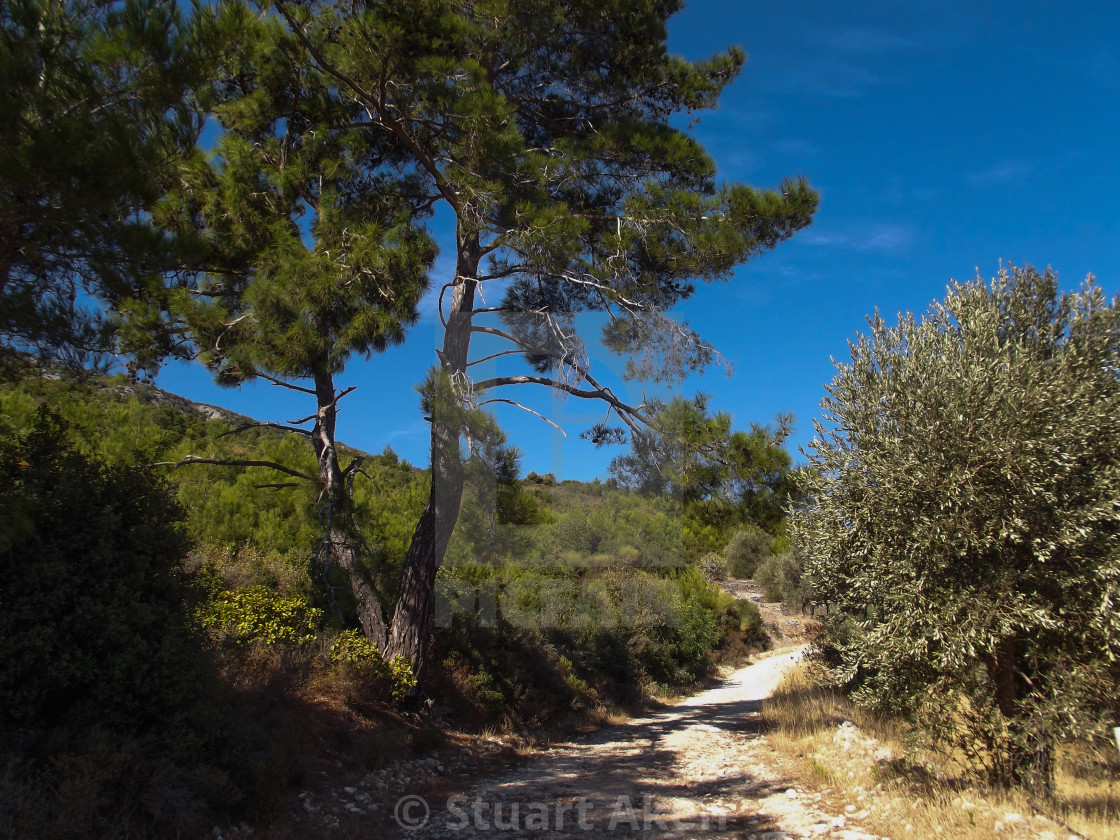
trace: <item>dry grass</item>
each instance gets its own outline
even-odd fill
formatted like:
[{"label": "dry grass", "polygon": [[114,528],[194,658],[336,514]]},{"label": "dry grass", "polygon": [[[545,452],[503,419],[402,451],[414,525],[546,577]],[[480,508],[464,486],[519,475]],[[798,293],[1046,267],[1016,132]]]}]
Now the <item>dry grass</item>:
[{"label": "dry grass", "polygon": [[205,546],[191,553],[184,564],[185,571],[192,576],[202,573],[202,577],[211,581],[221,581],[221,588],[236,590],[262,584],[282,596],[309,595],[313,590],[314,582],[308,574],[306,554],[298,551],[279,552],[262,550],[246,542],[239,546]]},{"label": "dry grass", "polygon": [[1120,836],[1120,765],[1114,749],[1095,754],[1086,749],[1065,749],[1060,756],[1053,802],[1037,802],[1018,792],[989,789],[962,775],[955,764],[939,754],[907,748],[908,726],[897,720],[887,719],[857,707],[842,696],[815,685],[805,667],[792,672],[763,707],[772,747],[798,761],[803,782],[826,793],[839,811],[849,803],[865,815],[861,821],[868,829],[893,838],[942,838],[948,840],[1004,840],[1024,838],[1058,840],[1079,836],[1096,840],[1114,840]]}]

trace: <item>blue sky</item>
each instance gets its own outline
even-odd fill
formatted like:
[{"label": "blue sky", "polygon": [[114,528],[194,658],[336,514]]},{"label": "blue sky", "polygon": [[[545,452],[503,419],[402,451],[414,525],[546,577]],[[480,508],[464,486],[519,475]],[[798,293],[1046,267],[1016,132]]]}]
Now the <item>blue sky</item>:
[{"label": "blue sky", "polygon": [[[948,281],[994,276],[1001,261],[1055,268],[1064,287],[1075,288],[1091,271],[1110,296],[1120,290],[1120,6],[1098,2],[821,2],[747,3],[694,0],[670,23],[670,49],[689,58],[702,58],[736,42],[748,52],[748,65],[712,111],[691,129],[718,161],[721,179],[772,188],[785,176],[805,175],[822,196],[820,212],[811,228],[738,270],[729,284],[700,288],[680,313],[734,365],[732,377],[714,369],[674,390],[679,393],[705,392],[742,427],[789,410],[799,418],[792,447],[807,444],[832,367],[830,358],[847,359],[847,341],[865,326],[864,317],[878,308],[890,322],[899,311],[920,312],[943,294]],[[428,465],[428,433],[414,388],[431,364],[440,335],[431,301],[405,345],[349,367],[339,383],[359,388],[341,404],[340,440],[377,453],[388,444],[416,465]],[[524,451],[523,469],[579,479],[603,476],[618,447],[596,450],[577,435],[603,415],[599,408],[576,400],[556,401],[543,394],[531,404],[567,430],[567,439],[540,420],[511,408],[497,411],[511,441]],[[175,366],[160,374],[160,387],[262,419],[284,420],[310,413],[300,396],[263,383],[218,390],[202,368]],[[433,287],[445,282],[454,246],[445,235]],[[640,403],[643,387],[608,376],[621,394]],[[616,372],[621,362],[604,353],[593,354],[594,363]],[[436,217],[435,233],[448,232],[446,221]]]}]

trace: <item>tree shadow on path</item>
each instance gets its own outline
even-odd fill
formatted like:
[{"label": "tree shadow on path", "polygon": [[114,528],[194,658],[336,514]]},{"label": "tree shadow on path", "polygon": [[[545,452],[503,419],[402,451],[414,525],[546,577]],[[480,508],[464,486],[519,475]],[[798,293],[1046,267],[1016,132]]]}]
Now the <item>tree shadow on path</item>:
[{"label": "tree shadow on path", "polygon": [[515,837],[605,837],[641,835],[660,838],[711,837],[779,837],[773,817],[757,811],[757,800],[785,790],[793,784],[789,778],[761,773],[745,758],[751,742],[762,732],[761,700],[747,695],[769,693],[744,682],[743,671],[708,690],[654,715],[600,730],[555,748],[521,766],[478,783],[465,794],[432,804],[431,821],[423,831],[400,835],[427,838],[494,836]]}]

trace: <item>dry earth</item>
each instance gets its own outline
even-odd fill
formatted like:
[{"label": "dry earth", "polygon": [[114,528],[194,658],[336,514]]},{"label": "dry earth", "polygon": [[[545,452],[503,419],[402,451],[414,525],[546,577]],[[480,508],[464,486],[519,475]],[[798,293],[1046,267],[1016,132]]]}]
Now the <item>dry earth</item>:
[{"label": "dry earth", "polygon": [[727,579],[719,583],[722,588],[737,598],[752,601],[758,607],[762,617],[771,635],[775,648],[779,650],[788,646],[795,646],[809,639],[819,626],[814,620],[798,613],[787,612],[781,603],[769,602],[765,601],[762,589],[752,580]]},{"label": "dry earth", "polygon": [[[813,622],[782,612],[779,604],[766,604],[752,582],[732,581],[726,588],[757,603],[777,643],[774,654],[734,671],[715,686],[652,715],[633,719],[565,743],[531,751],[518,737],[456,737],[435,757],[390,762],[379,772],[342,782],[344,772],[328,773],[293,802],[287,837],[393,838],[397,840],[520,840],[532,837],[599,839],[642,835],[663,840],[718,838],[757,840],[828,837],[840,840],[925,840],[904,819],[892,818],[902,803],[881,789],[834,789],[816,782],[805,769],[816,758],[853,777],[869,765],[891,761],[891,753],[848,721],[841,722],[815,755],[792,757],[773,749],[761,727],[760,706],[801,655]],[[1048,820],[978,809],[1006,840],[1079,840]],[[215,840],[256,834],[247,826],[213,832]],[[960,807],[974,809],[978,806],[962,798]]]},{"label": "dry earth", "polygon": [[546,834],[556,838],[599,838],[650,834],[659,838],[737,837],[772,840],[803,836],[833,836],[851,840],[878,838],[859,829],[860,813],[827,811],[822,794],[810,794],[798,785],[758,730],[759,706],[801,654],[796,649],[737,670],[719,684],[656,715],[635,719],[552,749],[526,764],[487,777],[461,793],[449,795],[407,795],[394,804],[399,839],[434,840],[498,835],[512,840]]}]

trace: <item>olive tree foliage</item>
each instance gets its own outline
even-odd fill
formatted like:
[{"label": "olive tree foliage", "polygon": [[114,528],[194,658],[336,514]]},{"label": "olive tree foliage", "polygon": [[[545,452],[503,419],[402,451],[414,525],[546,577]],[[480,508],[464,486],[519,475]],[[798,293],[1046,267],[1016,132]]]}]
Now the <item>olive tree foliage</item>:
[{"label": "olive tree foliage", "polygon": [[431,423],[432,491],[405,560],[400,590],[388,627],[388,653],[422,664],[432,619],[434,581],[459,513],[464,483],[464,442],[479,424],[475,412],[495,403],[523,405],[516,388],[549,388],[575,399],[600,400],[617,427],[602,426],[594,436],[600,439],[643,424],[642,406],[628,404],[599,380],[575,318],[590,311],[606,318],[600,341],[627,360],[631,377],[674,380],[713,361],[716,352],[692,330],[666,313],[695,292],[696,282],[727,280],[737,265],[775,246],[811,221],[818,198],[803,180],[789,181],[772,191],[717,183],[714,163],[691,135],[670,125],[672,116],[710,108],[744,63],[738,48],[696,63],[668,55],[665,22],[682,4],[669,0],[425,0],[355,4],[323,0],[271,3],[304,46],[310,62],[335,84],[339,98],[357,105],[356,126],[395,143],[403,154],[377,171],[415,176],[433,206],[439,205],[454,218],[453,271],[439,280],[439,316],[443,331],[422,399]]},{"label": "olive tree foliage", "polygon": [[834,678],[862,701],[915,719],[939,742],[959,748],[995,782],[1047,789],[1054,746],[1063,739],[1105,737],[1118,712],[1116,688],[1120,667],[1120,299],[1109,302],[1090,277],[1078,293],[1060,293],[1054,273],[1007,267],[992,281],[949,285],[947,296],[919,319],[908,313],[892,328],[877,313],[828,388],[805,474],[807,501],[793,516],[793,538],[819,596],[830,603],[824,653]]},{"label": "olive tree foliage", "polygon": [[0,5],[0,351],[38,354],[80,365],[114,349],[110,322],[103,309],[159,285],[161,273],[174,266],[170,239],[151,220],[150,211],[159,198],[169,162],[192,147],[201,125],[190,105],[189,88],[197,68],[192,58],[190,25],[169,0],[11,0]]}]

